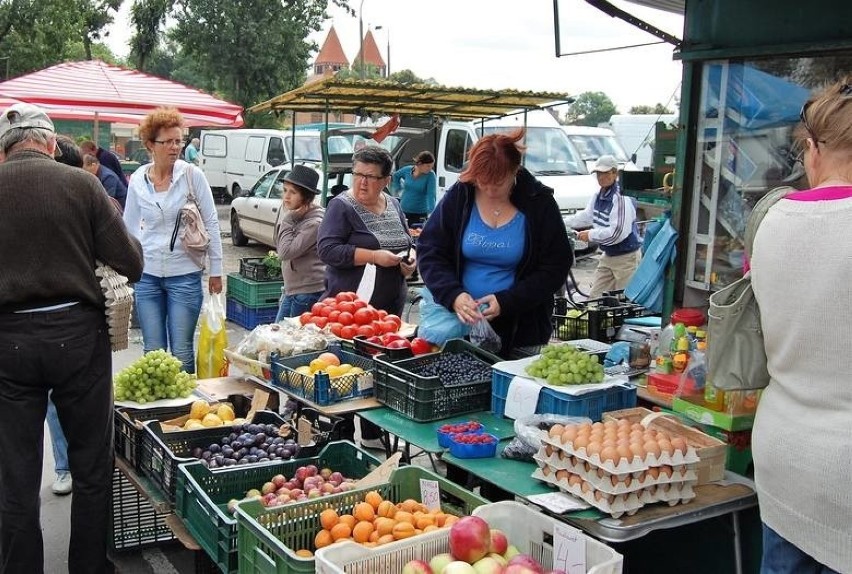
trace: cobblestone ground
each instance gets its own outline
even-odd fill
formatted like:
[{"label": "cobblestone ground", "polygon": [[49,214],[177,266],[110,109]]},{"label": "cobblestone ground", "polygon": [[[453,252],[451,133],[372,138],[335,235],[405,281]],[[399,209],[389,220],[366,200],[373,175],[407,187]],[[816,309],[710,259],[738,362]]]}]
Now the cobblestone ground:
[{"label": "cobblestone ground", "polygon": [[[43,482],[41,491],[42,501],[42,519],[45,542],[45,572],[67,572],[67,547],[71,496],[57,497],[50,492],[50,486],[54,478],[52,453],[49,438],[45,429]],[[193,552],[184,549],[178,542],[148,549],[116,553],[112,558],[120,572],[128,574],[179,574],[196,572]],[[238,271],[240,258],[262,256],[268,251],[268,247],[252,243],[244,247],[237,247],[232,244],[230,236],[229,205],[217,206],[222,237],[225,274]],[[116,373],[142,355],[141,333],[137,329],[132,329],[129,349],[113,354],[113,369]],[[579,284],[588,289],[597,260],[591,258],[575,264],[574,274]],[[229,345],[236,346],[248,332],[234,323],[226,322]],[[409,322],[416,323],[418,318],[417,306],[406,308]],[[414,463],[429,467],[428,457],[416,457]],[[437,467],[440,473],[445,473],[444,464],[437,460]],[[410,290],[412,298],[416,295],[416,286]]]}]

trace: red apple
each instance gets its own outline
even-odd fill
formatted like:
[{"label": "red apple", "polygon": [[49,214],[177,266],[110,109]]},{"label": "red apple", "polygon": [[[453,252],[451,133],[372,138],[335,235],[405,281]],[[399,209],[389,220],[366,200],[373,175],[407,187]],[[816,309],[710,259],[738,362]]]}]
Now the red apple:
[{"label": "red apple", "polygon": [[390,349],[401,349],[410,348],[411,346],[410,342],[406,339],[397,339],[399,340],[390,341],[386,346]]},{"label": "red apple", "polygon": [[508,561],[508,565],[505,571],[509,571],[509,568],[515,566],[523,568],[522,570],[518,570],[516,574],[533,574],[531,573],[539,574],[543,574],[543,568],[537,561],[530,556],[525,554],[518,554]]},{"label": "red apple", "polygon": [[277,491],[276,485],[271,482],[268,482],[264,483],[261,489],[261,493],[264,495],[275,492],[276,489]]},{"label": "red apple", "polygon": [[453,557],[448,553],[443,553],[435,556],[431,559],[429,563],[431,568],[432,568],[433,574],[443,574],[445,567],[449,564],[454,561]]},{"label": "red apple", "polygon": [[420,560],[410,560],[403,568],[401,574],[433,574],[433,570],[431,568],[429,564],[424,561]]},{"label": "red apple", "polygon": [[508,539],[503,531],[496,529],[490,529],[490,536],[491,540],[490,547],[490,552],[502,555],[505,553],[508,547]]},{"label": "red apple", "polygon": [[507,566],[508,562],[502,555],[494,553],[491,553],[487,556],[494,559],[503,567]]},{"label": "red apple", "polygon": [[502,565],[492,557],[486,556],[473,564],[473,567],[477,574],[501,574],[503,570],[503,565]]},{"label": "red apple", "polygon": [[296,469],[294,476],[294,479],[299,481],[301,484],[308,475],[307,472],[307,468],[303,466]]},{"label": "red apple", "polygon": [[477,574],[473,567],[469,563],[462,561],[453,561],[446,566],[442,572],[442,574]]},{"label": "red apple", "polygon": [[271,481],[274,485],[275,483],[276,489],[281,489],[279,488],[283,487],[286,482],[286,478],[283,474],[279,474],[274,476],[271,480]]},{"label": "red apple", "polygon": [[411,342],[411,347],[413,354],[418,355],[428,353],[432,351],[432,347],[430,343],[424,339],[420,338],[414,338]]},{"label": "red apple", "polygon": [[520,551],[513,545],[509,545],[506,551],[503,555],[504,559],[508,562],[510,560],[515,556],[519,555]]},{"label": "red apple", "polygon": [[466,516],[454,523],[450,528],[449,541],[450,551],[454,558],[471,564],[479,560],[488,554],[491,542],[490,529],[487,523],[482,518],[471,516]]}]

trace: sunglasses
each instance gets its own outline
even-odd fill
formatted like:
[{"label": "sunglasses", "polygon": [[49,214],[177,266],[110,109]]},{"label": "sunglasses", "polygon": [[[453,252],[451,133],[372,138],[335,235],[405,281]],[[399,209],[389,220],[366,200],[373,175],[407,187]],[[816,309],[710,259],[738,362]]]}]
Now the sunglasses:
[{"label": "sunglasses", "polygon": [[[810,138],[814,143],[814,148],[818,149],[819,143],[825,143],[825,140],[819,140],[808,122],[807,117],[808,111],[810,107],[814,102],[813,100],[808,100],[803,105],[800,111],[799,118]],[[852,96],[852,85],[848,84],[842,84],[839,89],[839,95],[846,97]],[[804,149],[800,152],[800,156],[803,155]]]}]

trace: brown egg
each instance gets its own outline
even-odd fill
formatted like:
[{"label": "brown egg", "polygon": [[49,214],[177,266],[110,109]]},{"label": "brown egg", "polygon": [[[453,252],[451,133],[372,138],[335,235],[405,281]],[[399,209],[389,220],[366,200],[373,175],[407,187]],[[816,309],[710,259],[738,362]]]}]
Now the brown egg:
[{"label": "brown egg", "polygon": [[673,468],[671,466],[667,465],[662,465],[659,470],[661,476],[665,476],[666,477],[671,478],[673,472]]},{"label": "brown egg", "polygon": [[618,441],[614,438],[609,438],[605,437],[602,443],[602,448],[612,447],[616,447]]},{"label": "brown egg", "polygon": [[680,452],[685,455],[687,452],[688,446],[687,442],[684,438],[680,437],[676,437],[671,440],[671,443],[675,450]]},{"label": "brown egg", "polygon": [[589,492],[593,489],[592,485],[588,482],[587,481],[583,481],[581,485],[581,490],[584,494]]},{"label": "brown egg", "polygon": [[600,454],[602,450],[602,443],[596,440],[591,440],[586,448],[586,453],[588,456],[592,456],[596,454]]},{"label": "brown egg", "polygon": [[571,473],[570,472],[568,480],[570,486],[576,486],[582,484],[583,480],[578,474]]},{"label": "brown egg", "polygon": [[603,423],[599,421],[592,424],[592,430],[599,429],[603,430],[605,428]]},{"label": "brown egg", "polygon": [[608,421],[604,421],[603,423],[605,430],[617,430],[618,426],[619,426],[617,421],[609,420]]},{"label": "brown egg", "polygon": [[632,460],[635,454],[630,449],[629,445],[623,444],[619,444],[617,447],[618,457],[619,455],[619,461],[622,459],[626,459],[628,462]]},{"label": "brown egg", "polygon": [[646,454],[646,450],[644,445],[640,443],[631,443],[629,447],[634,456],[644,460]]},{"label": "brown egg", "polygon": [[596,501],[600,501],[604,499],[606,495],[606,494],[601,491],[596,490],[594,493],[594,497]]},{"label": "brown egg", "polygon": [[645,427],[640,423],[634,423],[630,425],[631,430],[635,430],[644,431]]},{"label": "brown egg", "polygon": [[556,479],[562,481],[567,481],[568,479],[569,472],[565,469],[561,469],[556,472]]},{"label": "brown egg", "polygon": [[613,446],[607,446],[601,450],[600,455],[601,460],[606,461],[611,461],[615,464],[620,458],[618,449]]},{"label": "brown egg", "polygon": [[629,435],[632,443],[635,440],[642,440],[644,443],[644,434],[642,431],[638,430],[632,430]]},{"label": "brown egg", "polygon": [[544,476],[548,476],[551,474],[551,470],[549,466],[547,465],[546,465],[542,467],[542,473]]},{"label": "brown egg", "polygon": [[553,454],[554,450],[555,450],[553,446],[549,444],[545,444],[547,445],[544,445],[544,452],[545,456],[549,457]]},{"label": "brown egg", "polygon": [[573,442],[573,447],[576,451],[576,449],[586,448],[589,443],[589,438],[584,436],[577,436]]},{"label": "brown egg", "polygon": [[643,446],[647,454],[652,454],[656,457],[659,457],[661,453],[660,445],[654,440],[647,440]]},{"label": "brown egg", "polygon": [[630,428],[631,424],[628,419],[619,419],[615,422],[619,428],[626,427],[626,428]]},{"label": "brown egg", "polygon": [[572,427],[567,427],[560,436],[560,440],[562,444],[571,444],[577,438],[578,434],[576,430]]},{"label": "brown egg", "polygon": [[646,474],[655,480],[659,478],[659,476],[660,472],[659,467],[650,467],[646,472]]},{"label": "brown egg", "polygon": [[666,440],[671,441],[670,437],[666,431],[656,431],[656,437],[658,441],[662,440]]},{"label": "brown egg", "polygon": [[667,440],[662,439],[658,439],[657,443],[662,453],[667,453],[670,457],[674,452],[674,448],[671,442]]},{"label": "brown egg", "polygon": [[561,436],[565,429],[564,425],[559,424],[555,424],[549,429],[548,434],[550,438],[556,439]]},{"label": "brown egg", "polygon": [[558,450],[557,453],[557,457],[559,460],[563,460],[571,456],[566,453],[566,452],[562,450]]}]

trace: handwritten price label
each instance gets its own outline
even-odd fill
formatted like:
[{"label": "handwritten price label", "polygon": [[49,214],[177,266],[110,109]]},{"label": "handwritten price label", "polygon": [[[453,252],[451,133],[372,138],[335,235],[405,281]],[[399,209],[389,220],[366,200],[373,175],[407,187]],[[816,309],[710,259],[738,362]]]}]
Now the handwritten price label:
[{"label": "handwritten price label", "polygon": [[585,574],[586,570],[586,553],[585,540],[584,536],[580,530],[562,523],[555,523],[554,528],[553,543],[554,569],[563,570],[568,574]]},{"label": "handwritten price label", "polygon": [[421,502],[430,510],[440,510],[440,489],[437,481],[425,479],[420,479]]}]

